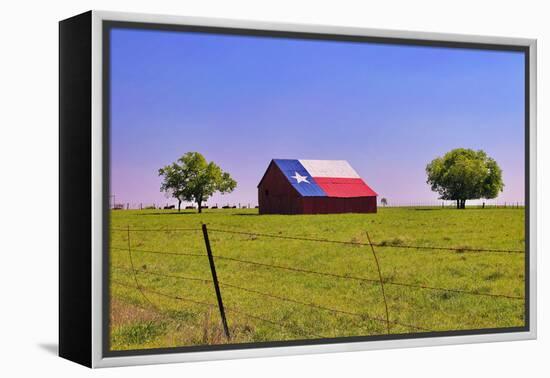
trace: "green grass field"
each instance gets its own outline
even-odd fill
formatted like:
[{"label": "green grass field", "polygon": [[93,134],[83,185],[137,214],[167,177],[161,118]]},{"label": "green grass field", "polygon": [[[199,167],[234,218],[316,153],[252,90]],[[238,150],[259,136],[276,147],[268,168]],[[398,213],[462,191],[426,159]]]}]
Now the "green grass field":
[{"label": "green grass field", "polygon": [[[397,334],[416,332],[513,327],[524,326],[524,253],[465,252],[470,248],[523,250],[525,245],[524,224],[524,209],[498,209],[380,208],[378,214],[358,214],[282,216],[259,216],[255,209],[207,210],[202,214],[157,210],[113,211],[111,221],[111,350],[120,350],[198,345],[387,334],[386,312],[376,265],[370,246],[283,239],[221,232],[216,229],[362,243],[367,243],[367,231],[374,243],[382,274],[390,321],[390,333]],[[213,255],[351,277],[360,277],[368,280],[349,279],[278,269],[219,258],[215,260],[231,336],[229,342],[223,335],[213,283],[180,278],[212,279],[201,228],[201,222],[208,224]],[[386,245],[403,245],[459,247],[459,251],[408,249]],[[397,285],[401,283],[466,291],[470,293]],[[145,229],[175,229],[193,229],[197,231],[138,231]],[[196,254],[200,256],[158,254],[151,251]],[[136,274],[132,274],[128,242]],[[484,294],[505,295],[513,298],[490,296]],[[128,241],[127,227],[133,230]],[[136,290],[136,279],[142,291]]]}]

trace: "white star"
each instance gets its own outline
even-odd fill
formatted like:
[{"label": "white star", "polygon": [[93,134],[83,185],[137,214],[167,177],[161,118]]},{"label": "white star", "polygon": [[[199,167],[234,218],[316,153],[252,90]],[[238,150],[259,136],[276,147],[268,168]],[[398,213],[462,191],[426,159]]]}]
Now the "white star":
[{"label": "white star", "polygon": [[294,176],[290,176],[295,179],[296,179],[298,184],[302,182],[310,183],[309,182],[307,179],[307,176],[302,176],[297,172],[296,171]]}]

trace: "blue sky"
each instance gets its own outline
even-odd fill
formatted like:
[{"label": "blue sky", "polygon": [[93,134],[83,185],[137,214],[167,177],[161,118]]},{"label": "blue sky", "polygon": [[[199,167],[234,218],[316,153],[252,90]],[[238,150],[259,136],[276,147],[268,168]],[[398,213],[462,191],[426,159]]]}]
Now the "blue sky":
[{"label": "blue sky", "polygon": [[111,191],[118,203],[173,203],[161,191],[157,169],[172,162],[187,151],[198,151],[230,173],[238,182],[238,188],[229,195],[213,197],[210,203],[257,203],[257,185],[271,158],[323,159],[346,159],[378,194],[394,203],[433,201],[437,198],[426,183],[425,166],[429,161],[456,147],[483,149],[501,165],[506,186],[499,201],[523,201],[524,192],[524,58],[522,53],[364,43],[307,40],[126,29],[113,29],[111,33]]}]

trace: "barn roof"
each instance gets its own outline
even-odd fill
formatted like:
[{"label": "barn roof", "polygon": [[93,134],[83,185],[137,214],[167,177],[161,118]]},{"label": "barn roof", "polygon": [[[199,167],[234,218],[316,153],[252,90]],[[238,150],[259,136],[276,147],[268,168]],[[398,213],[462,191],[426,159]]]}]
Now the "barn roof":
[{"label": "barn roof", "polygon": [[301,196],[322,197],[338,197],[342,198],[357,197],[370,197],[378,195],[363,180],[346,160],[326,160],[282,159],[273,159],[272,161],[284,175],[287,180],[296,190]]}]

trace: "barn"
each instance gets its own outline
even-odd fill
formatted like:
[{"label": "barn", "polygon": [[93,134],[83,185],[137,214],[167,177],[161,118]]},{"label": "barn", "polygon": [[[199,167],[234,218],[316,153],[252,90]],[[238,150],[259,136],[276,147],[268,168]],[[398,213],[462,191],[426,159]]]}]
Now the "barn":
[{"label": "barn", "polygon": [[346,160],[308,160],[286,159],[273,159],[270,163],[258,186],[259,214],[319,214],[342,213],[377,213],[377,194],[368,186]]}]

